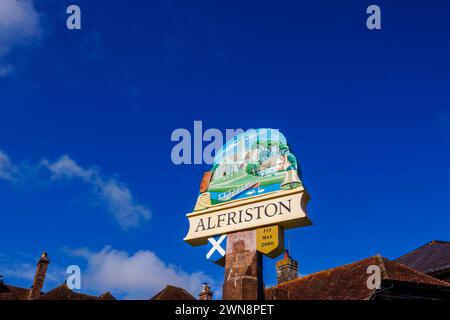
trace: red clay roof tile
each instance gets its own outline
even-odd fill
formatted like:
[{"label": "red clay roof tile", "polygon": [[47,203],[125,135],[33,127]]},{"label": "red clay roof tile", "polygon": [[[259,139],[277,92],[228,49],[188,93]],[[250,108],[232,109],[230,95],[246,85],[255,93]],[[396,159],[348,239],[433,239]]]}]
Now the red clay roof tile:
[{"label": "red clay roof tile", "polygon": [[[288,292],[288,299],[293,300],[360,300],[369,299],[375,290],[367,288],[367,280],[370,275],[366,272],[369,265],[376,265],[380,267],[382,280],[394,280],[408,282],[421,283],[431,285],[450,287],[448,283],[432,277],[403,265],[389,260],[380,256],[374,256],[349,264],[322,271],[293,280],[278,285],[274,287]],[[270,287],[266,292],[266,298],[270,299],[273,291]]]},{"label": "red clay roof tile", "polygon": [[196,300],[187,290],[173,286],[169,285],[167,285],[167,286],[153,297],[149,300]]},{"label": "red clay roof tile", "polygon": [[42,295],[37,298],[37,300],[95,300],[97,297],[85,294],[83,294],[75,292],[68,288],[66,284],[63,284],[59,286]]}]

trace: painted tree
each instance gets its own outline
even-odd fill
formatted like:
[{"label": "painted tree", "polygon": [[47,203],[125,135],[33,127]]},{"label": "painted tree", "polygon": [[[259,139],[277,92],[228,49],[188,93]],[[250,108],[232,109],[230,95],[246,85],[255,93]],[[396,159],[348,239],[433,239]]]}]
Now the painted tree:
[{"label": "painted tree", "polygon": [[301,179],[302,174],[301,170],[299,166],[296,158],[290,150],[289,146],[284,144],[280,144],[280,150],[282,154],[287,156],[287,160],[288,160],[290,164],[289,167],[286,168],[287,171],[292,170],[297,170],[300,177]]},{"label": "painted tree", "polygon": [[259,169],[260,169],[260,165],[255,163],[249,163],[248,165],[247,163],[246,170],[247,174],[252,175],[258,175]]}]

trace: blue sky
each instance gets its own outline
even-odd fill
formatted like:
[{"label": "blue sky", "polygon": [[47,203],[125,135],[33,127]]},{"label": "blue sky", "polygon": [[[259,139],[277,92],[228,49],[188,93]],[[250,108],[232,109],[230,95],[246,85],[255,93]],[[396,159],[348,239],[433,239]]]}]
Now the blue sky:
[{"label": "blue sky", "polygon": [[[171,132],[179,127],[192,131],[195,119],[203,121],[204,128],[279,128],[287,139],[302,166],[304,183],[312,197],[308,211],[315,226],[287,231],[292,255],[299,260],[302,275],[361,259],[378,253],[392,259],[433,239],[449,240],[450,122],[450,54],[448,5],[441,1],[344,1],[230,1],[219,3],[208,1],[110,1],[0,0],[0,52],[0,270],[7,282],[29,287],[36,258],[46,249],[52,259],[47,289],[63,281],[63,271],[69,264],[80,264],[86,284],[84,292],[100,293],[109,289],[121,298],[149,297],[167,283],[181,284],[197,294],[199,282],[209,280],[219,292],[224,270],[205,260],[206,247],[192,247],[183,242],[188,226],[185,214],[193,208],[201,178],[208,165],[174,165],[171,161]],[[66,7],[75,2],[82,10],[82,30],[70,31],[65,27]],[[382,30],[370,31],[365,27],[367,5],[379,4],[382,14]],[[265,259],[265,282],[275,283],[274,260]]]}]

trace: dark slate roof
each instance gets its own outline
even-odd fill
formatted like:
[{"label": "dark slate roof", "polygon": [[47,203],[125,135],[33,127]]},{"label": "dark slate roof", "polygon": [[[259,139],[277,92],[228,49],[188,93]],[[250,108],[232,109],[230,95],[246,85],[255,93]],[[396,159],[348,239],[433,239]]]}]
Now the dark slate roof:
[{"label": "dark slate roof", "polygon": [[196,300],[194,296],[193,296],[186,290],[185,289],[169,285],[167,285],[167,286],[153,297],[149,300]]},{"label": "dark slate roof", "polygon": [[98,299],[96,298],[98,297],[85,294],[83,294],[75,292],[68,288],[66,284],[63,284],[59,286],[38,297],[37,300],[93,300]]},{"label": "dark slate roof", "polygon": [[450,284],[393,261],[380,256],[374,256],[357,262],[322,271],[280,284],[272,288],[266,289],[266,299],[271,300],[275,288],[287,293],[288,299],[293,300],[362,300],[371,298],[375,291],[374,289],[369,289],[366,284],[368,278],[367,267],[371,265],[377,265],[380,267],[382,280],[390,280],[450,288]]},{"label": "dark slate roof", "polygon": [[450,242],[434,240],[394,260],[403,264],[422,272],[429,274],[440,272],[446,270],[450,270]]}]

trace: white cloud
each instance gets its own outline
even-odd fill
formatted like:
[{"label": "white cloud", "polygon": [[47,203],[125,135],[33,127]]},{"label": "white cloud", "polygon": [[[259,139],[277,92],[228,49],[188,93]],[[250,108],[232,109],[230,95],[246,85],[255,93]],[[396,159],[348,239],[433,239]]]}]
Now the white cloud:
[{"label": "white cloud", "polygon": [[0,77],[3,77],[7,75],[13,70],[13,66],[5,61],[6,57],[15,46],[27,44],[35,40],[40,38],[41,30],[39,16],[34,7],[32,0],[1,0],[0,3]]},{"label": "white cloud", "polygon": [[[18,279],[25,280],[32,282],[34,278],[36,270],[36,264],[24,263],[15,263],[8,265],[1,265],[2,274],[6,277],[14,279]],[[52,268],[53,270],[48,271],[46,275],[45,284],[53,284],[62,283],[64,280],[66,275],[62,269],[55,270],[55,268]]]},{"label": "white cloud", "polygon": [[186,289],[195,296],[200,292],[202,283],[207,282],[214,285],[213,280],[202,272],[187,273],[180,268],[174,265],[164,263],[154,252],[141,250],[131,255],[124,251],[115,250],[108,246],[97,252],[93,252],[87,249],[68,250],[74,256],[85,258],[87,262],[87,269],[83,270],[82,279],[82,285],[84,289],[99,292],[110,291],[127,299],[148,299],[169,284]]},{"label": "white cloud", "polygon": [[95,182],[97,193],[106,204],[108,209],[114,216],[118,223],[125,229],[132,227],[138,226],[142,220],[147,220],[150,216],[150,212],[148,208],[136,202],[128,188],[116,180],[110,179],[106,181],[98,177]]},{"label": "white cloud", "polygon": [[[17,285],[25,287],[30,287],[34,278],[36,270],[36,262],[29,263],[33,261],[37,261],[35,257],[28,255],[19,255],[9,252],[7,256],[5,255],[0,256],[0,274],[3,275],[4,281],[8,284],[14,285],[18,281]],[[44,290],[48,290],[64,282],[67,275],[62,267],[55,265],[51,265],[47,272],[44,284]]]},{"label": "white cloud", "polygon": [[2,275],[5,277],[15,279],[20,279],[30,281],[32,281],[34,278],[36,266],[31,265],[33,264],[25,263],[18,263],[20,264],[2,265],[1,264]]},{"label": "white cloud", "polygon": [[136,201],[127,186],[113,178],[106,177],[102,176],[98,170],[94,169],[87,169],[80,166],[73,160],[66,155],[54,162],[44,161],[41,163],[50,170],[52,174],[52,179],[70,178],[78,178],[91,185],[96,196],[105,204],[107,209],[111,213],[122,228],[126,229],[139,226],[141,222],[150,218],[150,210]]},{"label": "white cloud", "polygon": [[9,158],[7,154],[0,150],[0,179],[6,179],[4,180],[14,181],[14,177],[16,170],[16,168],[12,163]]},{"label": "white cloud", "polygon": [[95,172],[91,170],[87,170],[79,166],[76,162],[66,155],[64,155],[58,160],[52,163],[47,160],[42,161],[42,164],[48,168],[51,171],[53,179],[68,178],[72,178],[76,177],[81,178],[86,182],[91,180],[95,174]]},{"label": "white cloud", "polygon": [[31,173],[42,168],[47,168],[51,173],[51,180],[68,179],[78,179],[91,186],[92,192],[112,215],[120,226],[125,230],[134,227],[138,227],[143,222],[149,219],[151,215],[150,210],[144,205],[139,203],[125,184],[112,177],[103,176],[98,169],[87,169],[80,166],[72,159],[66,155],[53,162],[44,159],[39,166],[28,166],[22,163],[16,165],[12,162],[7,154],[0,150],[0,179],[6,180],[13,183],[17,183],[24,178],[30,178]]}]

